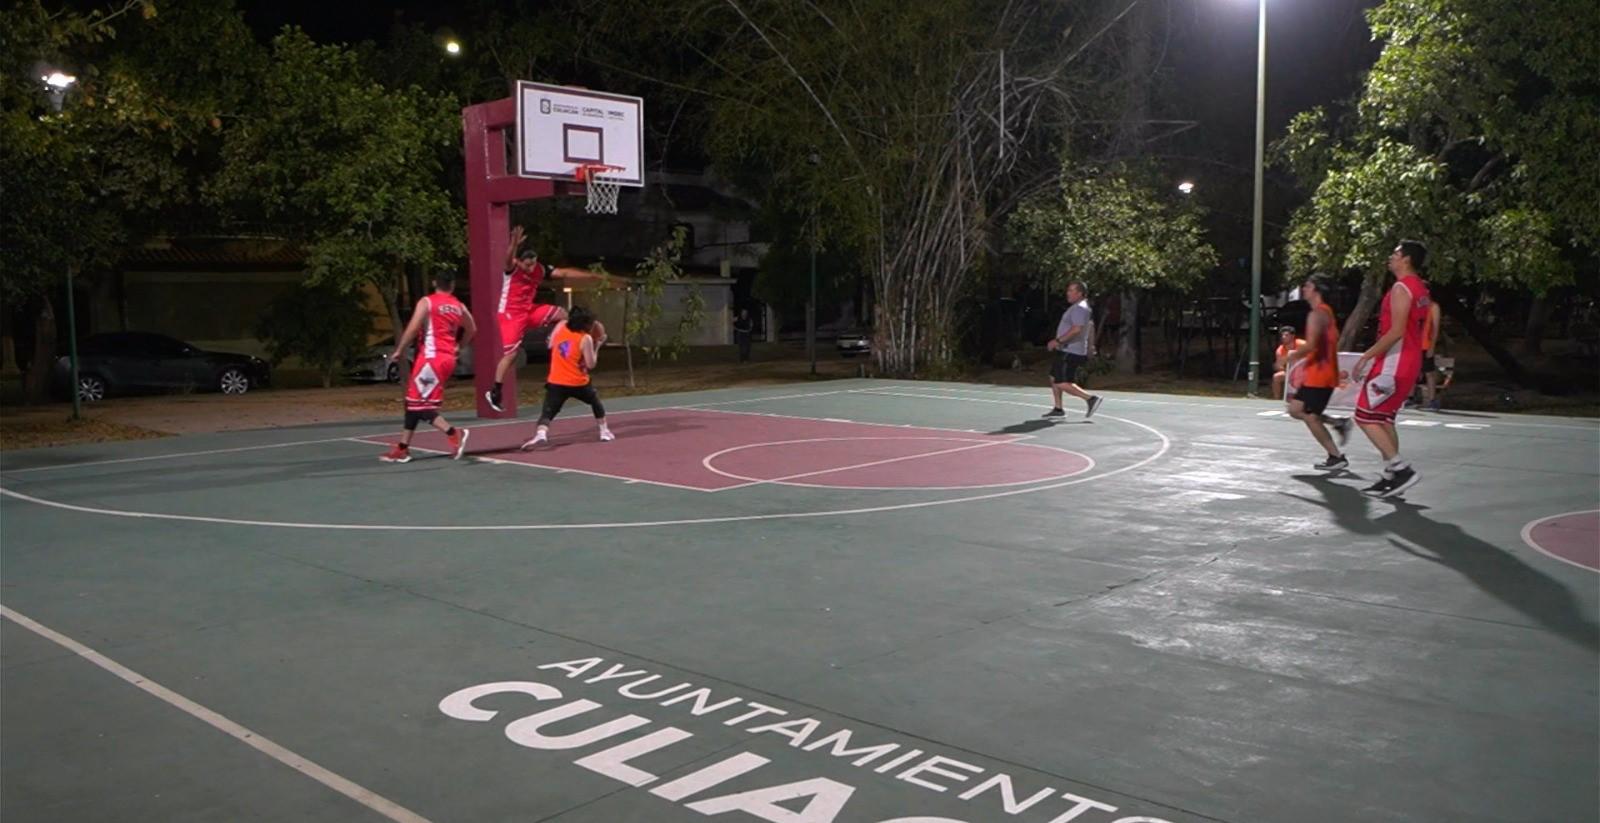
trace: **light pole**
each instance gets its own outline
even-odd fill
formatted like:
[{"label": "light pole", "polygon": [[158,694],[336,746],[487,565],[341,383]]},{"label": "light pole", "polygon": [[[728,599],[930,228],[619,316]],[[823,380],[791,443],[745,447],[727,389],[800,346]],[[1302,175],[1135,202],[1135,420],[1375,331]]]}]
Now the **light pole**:
[{"label": "light pole", "polygon": [[1265,109],[1265,82],[1267,35],[1266,0],[1258,0],[1258,50],[1254,197],[1251,284],[1249,303],[1250,332],[1249,337],[1250,353],[1247,394],[1254,398],[1259,387],[1260,355],[1260,297],[1262,276],[1263,234],[1263,196]]},{"label": "light pole", "polygon": [[[75,302],[73,276],[73,265],[68,265],[66,273],[66,299],[68,334],[70,395],[72,404],[71,420],[79,420],[81,416],[81,404],[79,380],[79,366],[76,341]],[[53,110],[57,115],[62,112],[66,92],[76,81],[76,77],[55,71],[41,78],[46,85]]]},{"label": "light pole", "polygon": [[[810,375],[817,376],[817,343],[816,339],[817,289],[816,257],[817,245],[816,235],[817,219],[815,204],[812,211],[809,244],[809,279],[810,295],[807,308],[807,344],[810,363]],[[820,155],[813,152],[807,158],[809,164],[814,167],[819,166],[821,161]]]}]

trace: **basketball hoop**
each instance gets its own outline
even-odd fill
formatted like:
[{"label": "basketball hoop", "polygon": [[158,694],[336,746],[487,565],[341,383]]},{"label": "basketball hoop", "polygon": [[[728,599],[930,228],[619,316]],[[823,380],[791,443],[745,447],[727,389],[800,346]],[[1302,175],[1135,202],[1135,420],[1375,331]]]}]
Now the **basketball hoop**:
[{"label": "basketball hoop", "polygon": [[587,199],[586,212],[592,214],[616,214],[618,210],[618,200],[621,186],[619,179],[611,173],[617,171],[622,167],[601,164],[584,164],[577,167],[574,173],[576,181],[585,183]]}]

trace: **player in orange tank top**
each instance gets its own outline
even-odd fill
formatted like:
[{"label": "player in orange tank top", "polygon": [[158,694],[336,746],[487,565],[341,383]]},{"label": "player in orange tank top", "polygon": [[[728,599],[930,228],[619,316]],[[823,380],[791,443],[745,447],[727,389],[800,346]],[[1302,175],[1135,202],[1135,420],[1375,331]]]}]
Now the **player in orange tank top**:
[{"label": "player in orange tank top", "polygon": [[604,328],[585,307],[575,307],[565,322],[557,325],[549,340],[551,358],[543,410],[536,426],[535,434],[520,447],[526,451],[548,441],[548,429],[567,399],[577,399],[590,406],[597,421],[600,441],[612,441],[614,436],[608,428],[604,408],[592,384],[590,373],[597,364],[598,351],[606,339]]},{"label": "player in orange tank top", "polygon": [[[1299,363],[1303,364],[1293,378],[1297,385],[1291,386],[1289,409],[1291,415],[1303,421],[1315,439],[1326,451],[1328,458],[1312,467],[1326,471],[1339,471],[1350,465],[1339,447],[1349,438],[1350,422],[1348,418],[1324,417],[1325,410],[1340,381],[1337,349],[1339,332],[1332,308],[1324,300],[1330,284],[1322,275],[1312,275],[1301,288],[1301,295],[1311,306],[1305,338],[1289,356],[1287,370]],[[1334,436],[1327,430],[1330,425],[1338,435],[1339,445],[1335,445]]]}]

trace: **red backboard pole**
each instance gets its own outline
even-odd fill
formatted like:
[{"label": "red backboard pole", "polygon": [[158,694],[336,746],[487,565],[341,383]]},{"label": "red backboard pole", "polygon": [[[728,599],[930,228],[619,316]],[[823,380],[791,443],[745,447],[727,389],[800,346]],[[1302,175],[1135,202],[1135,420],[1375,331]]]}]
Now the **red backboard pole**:
[{"label": "red backboard pole", "polygon": [[465,192],[469,239],[470,309],[479,327],[473,346],[474,387],[479,418],[513,418],[517,410],[516,370],[509,371],[504,382],[501,412],[490,409],[484,396],[494,383],[494,372],[502,350],[496,318],[509,235],[510,205],[515,202],[553,196],[556,192],[554,181],[518,177],[507,173],[506,132],[516,130],[516,110],[514,97],[465,107],[462,112],[465,164]]}]

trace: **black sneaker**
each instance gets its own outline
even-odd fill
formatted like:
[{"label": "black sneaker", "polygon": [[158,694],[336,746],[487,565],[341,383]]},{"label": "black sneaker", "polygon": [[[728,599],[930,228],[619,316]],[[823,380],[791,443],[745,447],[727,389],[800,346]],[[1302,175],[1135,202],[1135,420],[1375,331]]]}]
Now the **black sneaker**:
[{"label": "black sneaker", "polygon": [[485,391],[485,397],[488,404],[494,411],[499,412],[504,410],[501,405],[501,398],[499,394],[493,390]]},{"label": "black sneaker", "polygon": [[1087,410],[1085,414],[1085,419],[1092,418],[1100,406],[1103,402],[1103,398],[1096,396],[1091,396],[1087,402]]},{"label": "black sneaker", "polygon": [[1313,468],[1324,471],[1333,471],[1346,469],[1350,465],[1348,460],[1344,455],[1333,457],[1329,457],[1322,461],[1313,465]]},{"label": "black sneaker", "polygon": [[1330,421],[1337,436],[1339,445],[1341,448],[1347,443],[1350,436],[1351,424],[1350,418],[1335,418]]},{"label": "black sneaker", "polygon": [[1065,410],[1059,407],[1054,407],[1043,415],[1042,416],[1046,418],[1052,418],[1063,417],[1066,415]]},{"label": "black sneaker", "polygon": [[1362,489],[1362,493],[1367,496],[1375,498],[1381,498],[1387,496],[1393,487],[1395,481],[1390,477],[1381,477],[1377,482],[1366,488]]},{"label": "black sneaker", "polygon": [[1413,468],[1409,466],[1403,469],[1396,470],[1394,474],[1389,480],[1390,486],[1380,496],[1384,498],[1390,498],[1395,497],[1416,484],[1421,478],[1420,473]]}]

